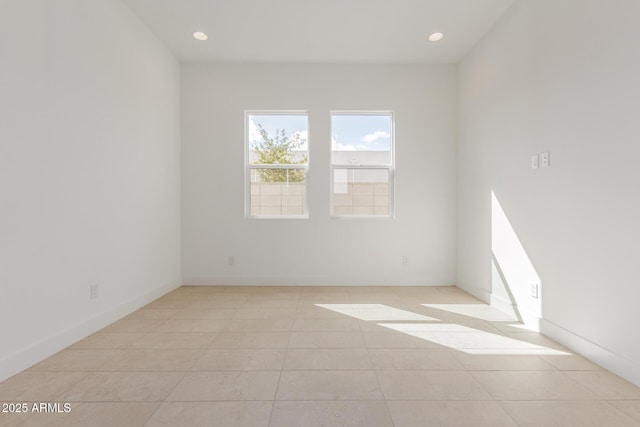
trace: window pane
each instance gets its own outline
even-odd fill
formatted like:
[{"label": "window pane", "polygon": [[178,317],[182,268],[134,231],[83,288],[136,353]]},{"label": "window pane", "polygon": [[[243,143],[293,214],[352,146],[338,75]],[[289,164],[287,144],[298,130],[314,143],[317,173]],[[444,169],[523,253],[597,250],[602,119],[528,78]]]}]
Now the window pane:
[{"label": "window pane", "polygon": [[[245,123],[248,177],[247,206],[247,215],[254,217],[307,217],[306,198],[306,170],[308,166],[308,114],[304,112],[283,112],[247,112]],[[273,167],[262,167],[258,165],[270,165]],[[275,168],[271,165],[283,165]]]},{"label": "window pane", "polygon": [[308,164],[308,119],[306,114],[247,114],[247,136],[250,164]]},{"label": "window pane", "polygon": [[347,114],[333,113],[331,117],[332,127],[332,163],[336,165],[390,165],[392,161],[392,114]]},{"label": "window pane", "polygon": [[305,195],[306,186],[305,183],[305,169],[251,169],[251,189],[250,212],[251,216],[306,216]]},{"label": "window pane", "polygon": [[338,216],[389,216],[389,169],[363,169],[335,168],[333,176],[333,215]]}]

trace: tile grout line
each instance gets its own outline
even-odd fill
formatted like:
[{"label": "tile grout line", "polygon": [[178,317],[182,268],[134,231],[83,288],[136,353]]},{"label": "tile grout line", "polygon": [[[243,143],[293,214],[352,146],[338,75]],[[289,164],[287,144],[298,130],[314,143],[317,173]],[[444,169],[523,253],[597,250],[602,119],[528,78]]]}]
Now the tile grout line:
[{"label": "tile grout line", "polygon": [[[383,398],[383,399],[387,413],[391,422],[391,426],[395,427],[395,422],[392,415],[391,411],[389,407],[388,401],[380,382],[378,375],[378,370],[376,369],[371,356],[369,347],[366,342],[362,328],[361,322],[358,322],[358,326],[360,331],[360,333],[371,367],[376,378],[377,383]],[[348,298],[351,299],[351,297]]]},{"label": "tile grout line", "polygon": [[164,402],[155,402],[158,403],[158,404],[156,408],[153,412],[151,412],[147,418],[141,426],[142,427],[146,426],[153,418],[153,417],[160,409],[163,406]]},{"label": "tile grout line", "polygon": [[299,299],[300,295],[298,290],[298,296],[295,303],[295,308],[293,312],[293,316],[289,330],[287,342],[285,349],[284,355],[280,369],[278,373],[278,380],[275,391],[271,407],[271,409],[268,421],[267,426],[271,426],[271,423],[279,389],[283,369],[286,362],[290,343],[294,325],[295,321],[295,314],[297,310],[299,303]]},{"label": "tile grout line", "polygon": [[[498,369],[491,369],[471,370],[466,364],[462,363],[461,369],[455,369],[460,372],[466,372],[472,379],[476,383],[486,392],[490,399],[481,401],[482,402],[495,402],[503,412],[506,418],[519,425],[507,410],[505,406],[509,400],[498,400],[489,390],[493,384],[487,382],[486,385],[476,378],[476,374],[502,372],[506,373],[513,372],[542,372],[546,373],[559,372],[563,373],[556,378],[563,378],[588,391],[593,393],[595,398],[574,400],[575,399],[559,400],[553,399],[549,397],[540,401],[550,403],[550,402],[563,403],[580,401],[589,402],[603,402],[609,407],[613,408],[627,418],[633,418],[625,411],[616,407],[614,403],[617,399],[613,399],[607,400],[605,395],[601,396],[597,393],[593,392],[590,387],[575,379],[569,374],[573,372],[610,372],[602,368],[594,371],[590,370],[577,369],[561,369],[552,362],[545,359],[544,357],[537,355],[536,357],[548,363],[552,368],[551,370],[529,369],[508,369],[504,370]],[[168,398],[182,382],[189,373],[194,372],[193,368],[204,355],[207,350],[234,350],[234,347],[211,348],[210,345],[222,331],[215,331],[212,335],[211,342],[209,342],[209,347],[201,348],[175,348],[175,347],[163,349],[159,348],[150,348],[147,350],[155,350],[161,352],[165,350],[192,350],[199,353],[198,357],[194,357],[189,370],[185,371],[181,369],[170,371],[153,370],[147,371],[133,370],[125,371],[121,370],[113,371],[107,371],[95,370],[91,371],[55,370],[34,371],[34,372],[61,373],[81,373],[86,374],[74,382],[72,381],[67,387],[63,387],[64,391],[55,394],[55,397],[61,397],[73,390],[77,385],[87,379],[88,376],[98,374],[104,372],[119,372],[124,373],[153,372],[157,373],[166,372],[182,373],[182,376],[177,375],[175,385],[168,391],[166,396],[157,400],[151,401],[144,400],[108,401],[95,401],[91,400],[79,401],[73,402],[79,404],[110,403],[152,403],[158,405],[148,417],[145,424],[149,423],[162,407],[165,403],[169,404],[175,402],[195,402],[190,400],[180,401],[167,401]],[[270,425],[274,421],[273,414],[281,381],[281,377],[288,357],[292,342],[292,335],[295,329],[296,314],[302,303],[302,295],[299,290],[297,294],[297,299],[289,301],[284,301],[282,306],[278,307],[276,311],[289,309],[295,303],[295,308],[293,318],[289,328],[288,338],[284,350],[284,357],[280,365],[279,374],[273,399],[257,400],[253,399],[249,400],[204,400],[198,402],[226,402],[231,401],[238,402],[259,401],[264,402],[265,416],[266,414],[266,408],[269,406],[267,402],[271,401],[271,412],[268,419]],[[365,350],[378,384],[379,389],[386,406],[391,424],[395,425],[389,406],[389,402],[394,402],[394,399],[388,400],[382,388],[378,374],[386,369],[378,370],[373,364],[373,358],[372,351],[375,352],[378,348],[370,348],[364,339],[367,323],[358,322],[358,329],[360,337],[363,341]],[[94,348],[85,348],[73,349],[68,347],[62,350],[87,350],[106,351],[115,350],[114,355],[101,363],[99,369],[109,363],[123,353],[128,351],[145,350],[145,348],[133,348],[133,344],[128,344],[124,347]],[[144,338],[156,332],[158,328],[167,323],[170,319],[160,319],[154,330],[137,332],[133,331],[117,332],[112,332],[118,334],[139,334]],[[312,331],[300,331],[307,332],[343,333],[348,331],[343,330],[337,331],[315,331],[329,326],[314,326]],[[265,369],[254,370],[240,369],[235,370],[213,371],[222,373],[232,371],[247,373],[255,371],[269,371]],[[251,353],[264,348],[277,348],[268,347],[240,347],[243,349],[249,349]],[[448,348],[448,352],[457,359],[455,355],[461,350],[455,348]],[[265,296],[269,299],[269,294],[265,293],[252,293],[250,295],[260,297]],[[355,350],[355,348],[338,346],[332,348],[341,348],[348,352]],[[442,370],[436,370],[414,369],[417,371],[430,372],[438,372]],[[335,401],[360,401],[363,399],[340,399]],[[389,350],[396,349],[396,347],[387,347],[383,346],[378,349],[385,350]],[[402,399],[405,400],[419,402],[426,401],[423,399]],[[523,398],[514,402],[531,402],[533,401]],[[426,348],[406,347],[409,349],[422,350],[429,350]],[[315,347],[304,347],[311,350],[316,350],[325,346]],[[622,400],[640,401],[639,399],[631,397]],[[347,297],[349,301],[352,301],[353,293],[349,293]],[[226,309],[226,306],[214,307],[214,310]],[[400,292],[400,290],[393,289],[394,295]],[[146,319],[139,319],[146,323],[150,321]],[[236,307],[235,302],[229,302],[232,306]],[[263,331],[253,331],[257,334],[263,333]],[[251,300],[252,305],[259,302]],[[191,332],[180,332],[180,334],[188,334]],[[357,370],[355,369],[343,369],[346,371]],[[455,320],[451,320],[452,323],[460,323]],[[309,369],[298,369],[301,371],[308,371]],[[244,328],[241,333],[248,333]],[[329,370],[341,371],[341,369],[331,369]],[[448,401],[440,399],[431,401]],[[314,303],[308,301],[305,295],[305,302]],[[390,371],[396,371],[396,368],[391,368]],[[343,314],[339,319],[346,318]],[[507,335],[505,332],[501,331],[502,335]],[[323,371],[316,369],[311,369],[313,371]],[[514,409],[513,413],[520,415]],[[189,309],[187,304],[185,310]],[[126,325],[131,327],[137,325]],[[361,372],[366,372],[366,370],[361,370]],[[24,424],[28,421],[24,419]]]},{"label": "tile grout line", "polygon": [[494,399],[494,400],[496,403],[502,410],[514,423],[516,425],[520,427],[521,425],[522,424],[518,423],[508,410],[504,407],[503,402],[504,401],[499,401]]}]

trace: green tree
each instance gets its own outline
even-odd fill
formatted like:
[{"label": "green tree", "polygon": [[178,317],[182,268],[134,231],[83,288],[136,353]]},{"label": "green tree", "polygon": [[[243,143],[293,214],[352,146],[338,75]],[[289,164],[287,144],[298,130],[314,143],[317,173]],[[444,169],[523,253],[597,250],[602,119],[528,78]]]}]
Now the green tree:
[{"label": "green tree", "polygon": [[[256,155],[256,160],[252,163],[257,164],[281,165],[304,164],[308,163],[308,156],[304,155],[300,160],[295,161],[293,151],[303,145],[306,140],[302,138],[298,133],[294,133],[291,137],[288,137],[284,129],[276,130],[275,137],[270,137],[261,124],[257,124],[258,130],[262,140],[256,143],[252,147]],[[305,171],[301,169],[258,169],[257,172],[262,182],[300,182],[304,181],[305,175]]]}]

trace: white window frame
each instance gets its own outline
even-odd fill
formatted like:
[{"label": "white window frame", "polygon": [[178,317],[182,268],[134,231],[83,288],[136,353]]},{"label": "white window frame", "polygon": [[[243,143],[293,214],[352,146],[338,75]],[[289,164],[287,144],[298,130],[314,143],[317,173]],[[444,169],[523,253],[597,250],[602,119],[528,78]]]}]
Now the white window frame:
[{"label": "white window frame", "polygon": [[[309,110],[244,110],[244,132],[245,138],[244,156],[245,178],[245,218],[250,219],[309,219],[308,198],[308,174],[310,161]],[[307,156],[308,160],[307,164],[292,165],[290,164],[251,164],[249,154],[250,150],[249,135],[249,115],[296,115],[305,116],[307,120],[307,145],[308,149]],[[304,201],[304,211],[302,215],[251,215],[251,172],[255,169],[279,169],[304,170],[305,179],[304,181],[305,187],[303,199]]]},{"label": "white window frame", "polygon": [[[393,111],[389,110],[330,110],[330,133],[333,138],[333,121],[332,119],[334,115],[346,116],[351,115],[358,116],[373,115],[387,115],[391,117],[390,142],[391,140],[390,155],[391,159],[389,164],[351,165],[353,164],[334,164],[333,157],[333,147],[330,148],[330,218],[335,219],[395,219],[395,119],[395,115]],[[336,169],[356,170],[361,169],[367,170],[374,169],[384,169],[388,171],[389,180],[388,187],[388,215],[339,215],[334,213],[334,186],[335,182],[334,175]]]}]

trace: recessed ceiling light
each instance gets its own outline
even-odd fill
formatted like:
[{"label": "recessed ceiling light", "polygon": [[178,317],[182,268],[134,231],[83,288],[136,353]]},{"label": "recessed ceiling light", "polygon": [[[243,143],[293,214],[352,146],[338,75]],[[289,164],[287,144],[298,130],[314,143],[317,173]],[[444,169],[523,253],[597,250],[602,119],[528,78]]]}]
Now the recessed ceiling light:
[{"label": "recessed ceiling light", "polygon": [[208,35],[206,33],[197,31],[199,32],[193,32],[193,37],[198,40],[202,41],[206,41],[208,39]]},{"label": "recessed ceiling light", "polygon": [[436,32],[434,33],[433,33],[428,37],[430,41],[435,42],[441,40],[444,36],[444,34],[440,32]]}]

